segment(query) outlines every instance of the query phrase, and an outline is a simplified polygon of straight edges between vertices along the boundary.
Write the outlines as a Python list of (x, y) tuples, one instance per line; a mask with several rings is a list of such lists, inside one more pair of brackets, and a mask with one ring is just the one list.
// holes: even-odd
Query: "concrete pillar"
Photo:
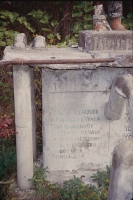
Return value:
[(33, 158), (36, 159), (36, 111), (35, 102), (35, 98), (34, 83), (34, 70), (31, 66), (30, 68), (31, 80), (31, 99), (32, 113), (32, 131), (33, 145)]
[(15, 111), (15, 118), (16, 130), (18, 133), (16, 136), (16, 140), (17, 160), (17, 178), (18, 186), (21, 190), (30, 189), (32, 186), (32, 182), (28, 180), (33, 177), (33, 152), (32, 127), (32, 114), (31, 91), (31, 69), (26, 65), (24, 66), (14, 66), (13, 68), (14, 88)]

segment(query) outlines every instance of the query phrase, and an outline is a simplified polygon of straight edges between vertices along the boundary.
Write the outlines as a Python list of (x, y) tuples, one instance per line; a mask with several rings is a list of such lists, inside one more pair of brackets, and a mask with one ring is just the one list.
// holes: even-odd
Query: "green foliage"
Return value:
[(16, 152), (14, 140), (15, 132), (13, 127), (12, 126), (12, 120), (10, 115), (0, 115), (0, 180), (7, 180), (10, 176), (13, 171), (14, 173), (16, 162)]
[(47, 168), (43, 169), (37, 168), (35, 168), (35, 172), (32, 180), (34, 184), (37, 197), (49, 200), (96, 200), (106, 200), (107, 198), (109, 181), (109, 177), (110, 171), (107, 165), (106, 170), (106, 171), (99, 172), (101, 171), (97, 171), (97, 173), (92, 176), (92, 179), (98, 183), (98, 187), (95, 187), (97, 186), (91, 184), (89, 185), (84, 184), (81, 180), (82, 179), (78, 178), (75, 176), (71, 179), (67, 181), (63, 181), (65, 182), (62, 184), (57, 184), (59, 183), (52, 184), (48, 181), (46, 180), (47, 178), (46, 174), (48, 173)]
[(97, 173), (92, 176), (91, 175), (92, 180), (97, 182), (99, 189), (100, 187), (101, 193), (102, 200), (106, 200), (107, 198), (108, 190), (109, 182), (110, 174), (110, 170), (108, 166), (106, 166), (106, 171), (99, 171), (98, 169)]
[(7, 69), (5, 70), (1, 68), (0, 71), (0, 79), (1, 77), (0, 82), (0, 89), (1, 95), (0, 97), (1, 105), (4, 104), (8, 103), (10, 99), (10, 102), (11, 100), (13, 104), (13, 89), (11, 89), (11, 86), (10, 79), (12, 79), (12, 73), (11, 69), (9, 72)]
[(6, 10), (1, 10), (0, 13), (0, 46), (2, 46), (11, 45), (13, 42), (15, 34), (19, 33), (18, 32), (14, 30), (9, 30), (8, 26), (9, 26), (10, 23), (14, 23), (14, 22), (18, 16), (18, 13), (14, 12), (10, 12)]
[(101, 200), (100, 196), (100, 192), (99, 191), (96, 187), (96, 186), (91, 185), (87, 185), (83, 184), (83, 183), (80, 179), (75, 176), (74, 175), (73, 179), (71, 179), (67, 181), (64, 182), (63, 186), (58, 186), (60, 194), (63, 200), (70, 200), (68, 199), (75, 200), (93, 200), (98, 199), (96, 200)]
[(122, 21), (122, 23), (125, 25), (126, 29), (131, 30), (133, 30), (133, 14), (131, 13), (129, 13), (125, 19), (123, 16)]
[[(75, 1), (71, 15), (70, 26), (70, 31), (69, 40), (66, 39), (61, 37), (62, 33), (61, 27), (64, 20), (64, 16), (62, 19), (56, 20), (53, 15), (51, 15), (49, 11), (42, 11), (41, 9), (37, 10), (31, 10), (28, 14), (24, 16), (20, 16), (19, 13), (15, 12), (11, 12), (7, 10), (1, 10), (0, 13), (0, 47), (4, 47), (7, 45), (13, 45), (14, 35), (20, 32), (23, 32), (29, 36), (28, 40), (32, 41), (34, 37), (38, 35), (42, 35), (46, 37), (46, 40), (49, 45), (53, 45), (57, 44), (60, 47), (64, 47), (68, 44), (74, 43), (72, 44), (74, 44), (78, 42), (78, 37), (79, 31), (84, 30), (91, 30), (93, 27), (93, 16), (94, 10), (93, 1)], [(133, 17), (132, 13), (129, 13), (126, 18), (123, 18), (122, 21), (125, 25), (127, 30), (133, 30)], [(60, 1), (58, 1), (54, 4), (59, 7), (60, 12), (64, 11), (63, 10), (63, 3)]]
[[(19, 16), (19, 14), (15, 12), (11, 12), (4, 10), (3, 9), (0, 13), (0, 46), (12, 45), (13, 43), (14, 35), (19, 32), (21, 31), (19, 29), (18, 32), (15, 28), (19, 26), (19, 24), (26, 28), (27, 29), (32, 33), (31, 38), (36, 36), (39, 35), (44, 35), (48, 44), (57, 44), (58, 42), (58, 46), (63, 47), (64, 47), (69, 43), (74, 42), (72, 43), (77, 43), (78, 39), (78, 34), (80, 30), (92, 29), (92, 15), (91, 11), (93, 11), (92, 1), (89, 2), (85, 1), (76, 1), (72, 14), (72, 24), (70, 30), (70, 41), (66, 41), (66, 40), (63, 41), (59, 43), (59, 41), (61, 41), (61, 34), (58, 26), (60, 22), (56, 20), (54, 20), (52, 15), (45, 11), (39, 10), (33, 10), (26, 15), (28, 16)], [(59, 10), (62, 10), (61, 5), (62, 7), (62, 2), (60, 1), (56, 3), (58, 4), (58, 5), (61, 9)]]
[[(10, 180), (11, 178), (14, 174), (14, 171), (16, 174), (16, 155), (15, 142), (15, 138), (10, 139), (4, 138), (0, 138), (0, 181), (3, 182)], [(7, 189), (9, 185), (9, 184), (7, 185), (0, 185), (0, 199), (4, 199), (4, 195), (5, 197), (7, 193)]]
[(29, 20), (31, 24), (36, 21), (37, 29), (36, 28), (37, 35), (40, 31), (42, 36), (43, 35), (45, 36), (48, 43), (50, 44), (54, 44), (58, 42), (60, 39), (61, 41), (61, 36), (59, 32), (57, 32), (56, 27), (58, 23), (58, 21), (52, 19), (52, 15), (49, 14), (45, 11), (43, 12), (40, 10), (37, 11), (33, 10), (27, 14), (31, 17)]
[(92, 19), (93, 21), (92, 13), (94, 9), (93, 4), (93, 2), (91, 1), (77, 1), (74, 6), (73, 9), (72, 17), (73, 17), (74, 22), (71, 27), (71, 31), (73, 36), (78, 39), (78, 35), (79, 31), (84, 30), (91, 30), (93, 26)]
[(44, 13), (40, 10), (37, 11), (33, 10), (27, 14), (30, 15), (36, 18), (42, 19), (40, 18), (42, 18)]
[(34, 184), (37, 197), (42, 197), (40, 198), (52, 200), (54, 196), (54, 200), (55, 198), (56, 200), (59, 195), (58, 192), (56, 188), (56, 184), (50, 184), (50, 182), (46, 180), (46, 173), (48, 173), (47, 168), (43, 169), (35, 167), (33, 179), (31, 180), (33, 183)]
[(0, 154), (0, 180), (5, 180), (9, 179), (12, 173), (14, 172), (16, 163), (16, 152), (15, 147), (7, 147), (3, 144), (2, 143)]
[(15, 34), (19, 33), (16, 29), (16, 28), (18, 24), (18, 22), (24, 26), (25, 27), (32, 32), (34, 32), (34, 29), (31, 28), (30, 23), (28, 23), (25, 17), (19, 17), (19, 14), (15, 12), (10, 12), (6, 10), (1, 10), (0, 13), (0, 46), (7, 46), (5, 45), (11, 46), (13, 43), (14, 38)]

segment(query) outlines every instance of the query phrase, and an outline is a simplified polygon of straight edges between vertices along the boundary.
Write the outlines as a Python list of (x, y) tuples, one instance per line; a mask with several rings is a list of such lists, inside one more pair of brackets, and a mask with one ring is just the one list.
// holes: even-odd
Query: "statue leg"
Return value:
[(120, 30), (124, 31), (126, 30), (125, 28), (121, 23), (121, 19), (123, 12), (123, 10), (122, 1), (108, 1), (107, 8), (108, 6), (108, 13), (110, 21), (110, 25), (113, 30)]
[(103, 6), (104, 5), (100, 4), (100, 1), (96, 1), (94, 8), (93, 23), (93, 30), (98, 31), (102, 31), (100, 30), (104, 31), (108, 31), (107, 23), (106, 22), (106, 18), (105, 14), (103, 10)]

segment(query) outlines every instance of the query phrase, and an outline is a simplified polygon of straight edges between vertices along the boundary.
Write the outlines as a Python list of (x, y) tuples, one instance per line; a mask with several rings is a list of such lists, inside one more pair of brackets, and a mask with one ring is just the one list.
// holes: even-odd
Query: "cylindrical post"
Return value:
[(15, 110), (15, 118), (16, 130), (18, 133), (16, 137), (17, 160), (17, 175), (18, 187), (22, 190), (29, 189), (32, 187), (32, 183), (29, 179), (33, 179), (33, 149), (32, 128), (32, 113), (31, 92), (31, 73), (29, 66), (25, 65), (23, 66), (14, 66), (13, 68), (14, 86), (14, 90)]

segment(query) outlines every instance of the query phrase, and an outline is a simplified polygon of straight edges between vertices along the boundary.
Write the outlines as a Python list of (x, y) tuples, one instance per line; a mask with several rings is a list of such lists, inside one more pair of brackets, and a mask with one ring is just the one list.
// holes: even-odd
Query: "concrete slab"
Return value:
[[(99, 67), (125, 67), (132, 67), (133, 65), (133, 57), (132, 50), (115, 51), (114, 53), (114, 50), (93, 50), (88, 53), (84, 50), (80, 50), (82, 49), (68, 47), (64, 48), (53, 47), (51, 48), (47, 47), (46, 49), (34, 49), (30, 46), (26, 46), (28, 47), (24, 49), (13, 49), (13, 47), (9, 46), (5, 48), (3, 60), (1, 61), (18, 60), (40, 60), (67, 59), (83, 59), (104, 58), (115, 58), (115, 62), (105, 63), (96, 63), (68, 64), (63, 64), (65, 65), (59, 64), (42, 64), (44, 65), (39, 64), (38, 66), (47, 68), (56, 69), (91, 69)], [(33, 65), (30, 66), (34, 66), (34, 63)]]
[(43, 69), (42, 73), (43, 97), (43, 167), (48, 167), (50, 171), (63, 171), (68, 170), (70, 173), (75, 171), (79, 175), (84, 171), (86, 178), (92, 172), (99, 169), (104, 170), (106, 166), (111, 164), (112, 158), (112, 153), (116, 145), (123, 140), (131, 138), (131, 133), (128, 109), (126, 104), (124, 105), (124, 109), (120, 120), (113, 121), (107, 120), (104, 114), (104, 107), (109, 98), (110, 90), (114, 78), (121, 74), (133, 74), (133, 69), (129, 69), (125, 68), (121, 69), (107, 69), (85, 70), (47, 70)]

